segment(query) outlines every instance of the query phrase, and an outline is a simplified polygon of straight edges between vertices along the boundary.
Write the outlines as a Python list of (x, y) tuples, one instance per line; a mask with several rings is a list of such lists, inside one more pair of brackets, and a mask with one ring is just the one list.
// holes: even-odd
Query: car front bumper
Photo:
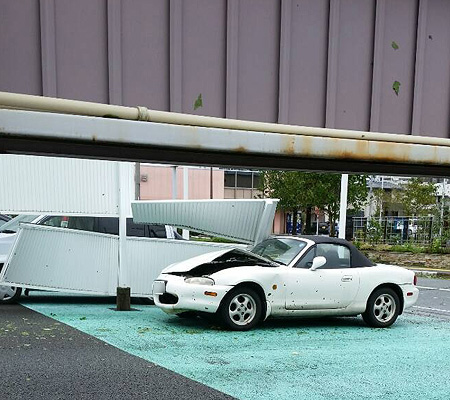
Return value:
[[(155, 305), (164, 311), (169, 314), (175, 314), (188, 311), (193, 311), (211, 313), (215, 313), (218, 309), (222, 300), (228, 291), (232, 289), (232, 286), (205, 285), (186, 283), (183, 277), (166, 274), (161, 274), (153, 285), (153, 296)], [(163, 291), (160, 287), (164, 287)]]

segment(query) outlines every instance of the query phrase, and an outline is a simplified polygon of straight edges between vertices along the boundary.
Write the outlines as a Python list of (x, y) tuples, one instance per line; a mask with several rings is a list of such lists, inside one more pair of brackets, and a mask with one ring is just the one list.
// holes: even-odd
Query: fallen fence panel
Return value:
[(211, 234), (244, 243), (256, 243), (268, 237), (270, 234), (278, 200), (274, 199), (257, 199), (241, 200), (187, 200), (153, 201), (142, 201), (132, 202), (133, 222), (140, 223), (166, 224), (207, 234)]
[[(36, 289), (103, 295), (115, 295), (118, 281), (118, 236), (90, 232), (28, 224), (24, 224), (21, 228), (7, 262), (0, 275), (0, 284)], [(235, 245), (176, 240), (128, 237), (126, 241), (126, 280), (133, 296), (151, 296), (152, 282), (166, 266), (201, 254), (234, 246)]]
[(107, 295), (115, 293), (117, 284), (118, 258), (118, 236), (35, 225), (22, 225), (0, 278), (4, 283), (27, 288), (58, 290), (64, 291)]

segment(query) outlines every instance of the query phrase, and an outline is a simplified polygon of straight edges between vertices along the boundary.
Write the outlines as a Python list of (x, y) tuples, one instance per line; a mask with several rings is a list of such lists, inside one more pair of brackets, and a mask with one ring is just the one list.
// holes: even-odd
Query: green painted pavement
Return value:
[(388, 329), (369, 329), (360, 318), (348, 318), (320, 320), (288, 320), (268, 321), (259, 328), (249, 332), (232, 332), (220, 330), (199, 319), (189, 320), (167, 315), (153, 306), (136, 306), (140, 311), (117, 312), (109, 308), (112, 304), (92, 303), (92, 299), (77, 304), (38, 302), (31, 297), (23, 305), (83, 331), (123, 350), (241, 399), (404, 399), (450, 399), (450, 321), (405, 314), (400, 317), (396, 324)]

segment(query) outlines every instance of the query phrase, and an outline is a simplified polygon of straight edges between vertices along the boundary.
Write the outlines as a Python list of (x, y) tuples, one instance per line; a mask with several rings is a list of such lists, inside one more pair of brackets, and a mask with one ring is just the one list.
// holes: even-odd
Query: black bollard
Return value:
[(131, 309), (131, 292), (129, 287), (117, 287), (117, 306), (116, 310), (119, 311), (130, 311)]

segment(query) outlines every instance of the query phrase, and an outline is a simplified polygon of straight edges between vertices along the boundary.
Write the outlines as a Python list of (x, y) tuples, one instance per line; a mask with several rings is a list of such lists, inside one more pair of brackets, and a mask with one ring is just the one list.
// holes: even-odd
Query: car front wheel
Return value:
[(20, 287), (13, 287), (0, 285), (0, 304), (4, 304), (13, 303), (17, 301), (21, 294), (22, 290)]
[(237, 287), (229, 292), (222, 302), (220, 310), (220, 316), (222, 321), (227, 328), (238, 331), (243, 331), (251, 329), (260, 321), (262, 314), (262, 301), (260, 297), (253, 289), (245, 287)]
[(374, 291), (368, 299), (366, 311), (362, 315), (365, 322), (370, 326), (378, 328), (390, 327), (396, 320), (400, 311), (400, 303), (399, 298), (396, 292), (389, 288), (381, 288)]

